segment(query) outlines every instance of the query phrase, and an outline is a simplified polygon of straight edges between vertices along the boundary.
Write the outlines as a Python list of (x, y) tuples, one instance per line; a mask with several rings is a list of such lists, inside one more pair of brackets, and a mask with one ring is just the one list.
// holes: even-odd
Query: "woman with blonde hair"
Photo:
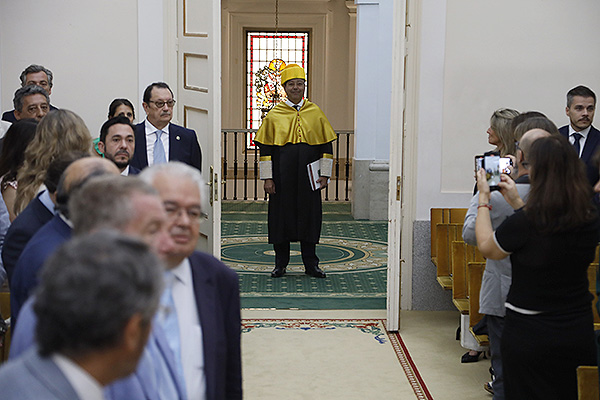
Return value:
[(69, 110), (62, 109), (49, 112), (38, 124), (35, 136), (25, 151), (25, 158), (23, 166), (17, 177), (18, 187), (14, 207), (15, 214), (19, 214), (37, 194), (42, 186), (48, 167), (53, 160), (60, 155), (71, 151), (90, 152), (92, 140), (88, 129), (81, 117)]
[(514, 133), (511, 126), (512, 119), (520, 113), (514, 109), (502, 108), (493, 113), (490, 119), (490, 126), (487, 131), (489, 144), (496, 146), (494, 151), (499, 152), (501, 157), (504, 157), (509, 154), (514, 156), (516, 154), (516, 150)]

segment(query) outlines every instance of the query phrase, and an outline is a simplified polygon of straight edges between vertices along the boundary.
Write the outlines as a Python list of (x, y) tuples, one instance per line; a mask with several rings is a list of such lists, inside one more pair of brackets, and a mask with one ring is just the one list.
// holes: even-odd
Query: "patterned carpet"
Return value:
[[(243, 366), (246, 372), (244, 392), (247, 399), (329, 399), (333, 398), (356, 399), (392, 398), (397, 399), (433, 399), (400, 334), (386, 331), (385, 322), (380, 319), (242, 319)], [(277, 376), (277, 380), (265, 379), (265, 375), (270, 377)], [(269, 347), (271, 351), (265, 352), (264, 347)]]
[(321, 268), (327, 273), (327, 279), (316, 279), (305, 275), (298, 243), (292, 243), (290, 264), (284, 278), (274, 279), (269, 276), (274, 264), (273, 247), (267, 243), (267, 202), (224, 202), (222, 208), (222, 260), (239, 273), (243, 308), (346, 309), (383, 309), (386, 305), (387, 251), (387, 222), (356, 221), (352, 218), (349, 203), (324, 203), (321, 240), (317, 248)]

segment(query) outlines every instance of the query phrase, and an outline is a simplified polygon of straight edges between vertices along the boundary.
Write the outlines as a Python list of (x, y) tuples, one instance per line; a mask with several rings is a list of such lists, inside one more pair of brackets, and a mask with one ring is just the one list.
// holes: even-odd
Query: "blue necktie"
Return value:
[(161, 139), (162, 132), (163, 131), (159, 130), (155, 132), (157, 136), (155, 143), (154, 142), (153, 158), (154, 164), (158, 164), (167, 163), (166, 159), (164, 146)]
[(573, 145), (578, 156), (579, 158), (580, 156), (580, 140), (583, 136), (579, 133), (574, 133), (573, 135), (574, 141)]
[(177, 313), (172, 293), (173, 286), (176, 278), (172, 272), (167, 271), (165, 274), (165, 288), (160, 301), (162, 308), (163, 306), (162, 322), (162, 326), (169, 346), (173, 352), (177, 369), (181, 377), (184, 378), (181, 359), (180, 342), (180, 336)]

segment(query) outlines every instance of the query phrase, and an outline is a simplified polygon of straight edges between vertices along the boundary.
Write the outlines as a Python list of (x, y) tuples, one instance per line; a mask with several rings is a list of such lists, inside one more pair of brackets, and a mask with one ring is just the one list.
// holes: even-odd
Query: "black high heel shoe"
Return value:
[(484, 356), (481, 358), (486, 358), (485, 352), (481, 351), (477, 351), (477, 355), (473, 355), (469, 354), (471, 352), (466, 352), (461, 358), (461, 363), (468, 363), (475, 362), (479, 361), (482, 355)]

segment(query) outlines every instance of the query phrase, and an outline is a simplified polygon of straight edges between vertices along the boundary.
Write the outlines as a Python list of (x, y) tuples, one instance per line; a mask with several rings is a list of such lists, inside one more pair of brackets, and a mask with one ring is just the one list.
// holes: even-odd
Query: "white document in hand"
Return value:
[[(320, 161), (318, 160), (307, 165), (308, 175), (311, 186), (311, 188), (313, 191), (317, 190), (321, 188), (321, 186), (318, 180), (320, 176), (320, 172), (319, 165)], [(329, 184), (330, 180), (328, 177), (328, 182)]]

